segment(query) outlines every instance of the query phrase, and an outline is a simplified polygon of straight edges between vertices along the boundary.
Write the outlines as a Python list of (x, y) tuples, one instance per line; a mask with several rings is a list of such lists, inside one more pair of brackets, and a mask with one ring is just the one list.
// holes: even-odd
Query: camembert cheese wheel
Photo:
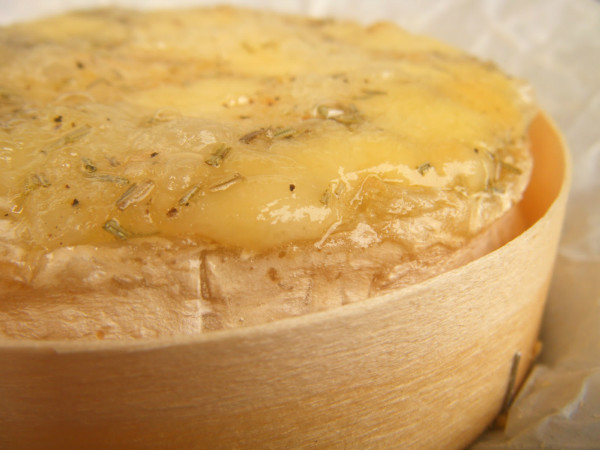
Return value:
[(139, 12), (112, 9), (76, 12), (31, 23), (11, 25), (0, 30), (0, 324), (0, 337), (39, 339), (114, 339), (154, 337), (252, 325), (344, 305), (411, 284), (462, 264), (503, 244), (519, 226), (515, 206), (527, 185), (531, 168), (527, 130), (536, 110), (527, 85), (462, 52), (425, 37), (410, 34), (387, 22), (366, 27), (353, 23), (222, 7), (210, 9)]

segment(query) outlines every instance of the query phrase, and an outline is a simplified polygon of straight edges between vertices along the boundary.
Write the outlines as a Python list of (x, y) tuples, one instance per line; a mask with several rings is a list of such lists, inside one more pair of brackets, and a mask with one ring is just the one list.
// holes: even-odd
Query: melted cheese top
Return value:
[(356, 24), (226, 8), (141, 13), (118, 10), (83, 12), (0, 29), (0, 214), (0, 221), (20, 246), (45, 250), (82, 244), (99, 244), (147, 236), (182, 238), (257, 251), (308, 241), (319, 248), (333, 243), (338, 235), (360, 247), (391, 238), (413, 249), (437, 243), (456, 247), (500, 216), (520, 198), (531, 169), (526, 132), (534, 111), (525, 85), (482, 62), (428, 38), (414, 36), (386, 22), (364, 28)]

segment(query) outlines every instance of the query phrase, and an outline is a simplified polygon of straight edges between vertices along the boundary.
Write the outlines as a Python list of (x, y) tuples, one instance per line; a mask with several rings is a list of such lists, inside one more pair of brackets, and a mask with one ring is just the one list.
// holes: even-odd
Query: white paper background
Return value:
[[(540, 448), (551, 449), (600, 449), (600, 2), (595, 0), (423, 0), (418, 2), (374, 0), (282, 0), (232, 0), (229, 4), (276, 9), (282, 11), (354, 19), (367, 23), (384, 19), (391, 20), (412, 31), (432, 35), (482, 57), (496, 61), (505, 71), (527, 79), (535, 86), (540, 105), (557, 121), (572, 151), (574, 178), (565, 227), (542, 331), (543, 352), (536, 366), (510, 411), (506, 431), (485, 434), (474, 449)], [(214, 4), (206, 0), (127, 0), (113, 1), (91, 0), (0, 0), (0, 25), (68, 9), (102, 5), (164, 7)]]

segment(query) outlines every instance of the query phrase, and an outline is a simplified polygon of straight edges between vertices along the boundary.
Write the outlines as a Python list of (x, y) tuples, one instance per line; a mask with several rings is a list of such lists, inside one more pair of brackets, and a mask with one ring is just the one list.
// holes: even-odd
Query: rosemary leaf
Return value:
[(284, 139), (293, 137), (297, 132), (294, 128), (288, 127), (289, 128), (285, 128), (279, 129), (273, 132), (273, 136), (272, 138), (273, 140), (278, 139)]
[(188, 205), (191, 198), (198, 192), (200, 188), (199, 185), (194, 185), (179, 199), (178, 204), (187, 206)]
[(328, 206), (331, 198), (331, 189), (329, 186), (323, 193), (320, 199), (320, 201), (323, 205)]
[(521, 169), (511, 164), (501, 160), (500, 159), (499, 163), (502, 169), (513, 173), (519, 175), (523, 174), (522, 173)]
[(226, 146), (225, 144), (221, 143), (217, 147), (212, 153), (209, 158), (205, 160), (206, 164), (216, 168), (220, 167), (220, 166), (223, 161), (227, 156), (231, 150), (231, 148)]
[(90, 133), (92, 128), (88, 124), (74, 130), (51, 142), (42, 148), (41, 152), (45, 154), (51, 151), (78, 141)]
[(372, 89), (364, 89), (363, 87), (362, 92), (364, 94), (370, 96), (387, 95), (387, 92), (382, 90)]
[(25, 192), (29, 192), (40, 187), (49, 187), (51, 184), (47, 177), (44, 173), (35, 173), (28, 176), (25, 181)]
[(121, 210), (127, 209), (126, 208), (131, 205), (137, 203), (145, 199), (151, 192), (155, 186), (154, 182), (150, 180), (147, 180), (139, 184), (135, 183), (127, 189), (123, 195), (117, 200), (116, 205)]
[(335, 105), (331, 106), (327, 105), (317, 105), (316, 112), (317, 117), (327, 120), (332, 120), (345, 125), (354, 125), (362, 122), (363, 118), (362, 117), (354, 105), (350, 105), (346, 106), (342, 105)]
[(124, 240), (130, 237), (131, 233), (126, 230), (121, 226), (117, 220), (113, 218), (109, 220), (103, 225), (103, 229), (110, 233), (114, 236), (119, 239)]
[(234, 174), (208, 187), (208, 191), (213, 192), (223, 191), (240, 182), (245, 178), (239, 173), (234, 173)]
[(423, 177), (433, 166), (428, 162), (427, 162), (422, 164), (417, 168), (417, 170)]
[(126, 178), (120, 176), (109, 174), (90, 173), (85, 175), (85, 177), (96, 181), (106, 182), (110, 182), (120, 184), (129, 184), (129, 180)]
[(264, 128), (260, 128), (260, 129), (250, 132), (240, 138), (239, 141), (248, 144), (258, 137), (261, 137), (265, 135), (267, 131), (268, 130)]
[(70, 144), (75, 142), (81, 139), (91, 132), (91, 126), (85, 125), (79, 128), (78, 128), (67, 134), (62, 137), (64, 144)]
[(82, 161), (84, 169), (88, 172), (92, 173), (97, 171), (97, 168), (91, 160), (86, 157), (82, 157)]

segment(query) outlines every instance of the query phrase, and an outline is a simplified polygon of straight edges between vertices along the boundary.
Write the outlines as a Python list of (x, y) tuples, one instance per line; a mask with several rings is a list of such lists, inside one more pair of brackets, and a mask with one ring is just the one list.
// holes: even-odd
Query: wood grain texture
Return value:
[(524, 353), (517, 377), (522, 381), (534, 347), (549, 282), (567, 196), (568, 166), (564, 145), (552, 125), (540, 116), (533, 127), (536, 166), (531, 187), (522, 204), (531, 226), (515, 240), (478, 260), (417, 285), (387, 295), (338, 309), (249, 328), (190, 337), (141, 342), (0, 342), (0, 449), (82, 448), (177, 449), (461, 449), (473, 441), (496, 416), (504, 398), (514, 352)]

